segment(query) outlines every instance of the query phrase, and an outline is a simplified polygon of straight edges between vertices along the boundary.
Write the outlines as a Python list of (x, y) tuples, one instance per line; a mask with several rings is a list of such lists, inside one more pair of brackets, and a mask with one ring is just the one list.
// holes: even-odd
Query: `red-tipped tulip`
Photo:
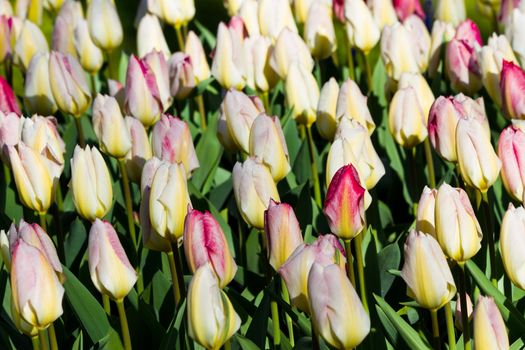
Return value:
[(508, 118), (513, 119), (525, 119), (525, 72), (515, 63), (507, 61), (503, 61), (503, 67), (501, 73), (500, 87), (502, 96), (502, 106)]
[(188, 97), (196, 85), (192, 63), (190, 56), (181, 52), (177, 52), (171, 56), (169, 60), (170, 82), (171, 87), (170, 88), (171, 95), (178, 100), (182, 100)]
[(413, 14), (415, 14), (425, 20), (425, 14), (422, 8), (419, 0), (393, 0), (393, 5), (395, 9), (397, 15), (400, 20), (403, 21), (408, 17)]
[(21, 111), (13, 91), (11, 87), (4, 78), (0, 76), (0, 111), (6, 114), (11, 113), (16, 113), (17, 115), (21, 115)]
[(520, 129), (513, 126), (509, 126), (503, 130), (500, 136), (498, 146), (498, 154), (502, 163), (501, 174), (503, 183), (508, 193), (516, 200), (523, 203), (524, 199), (525, 173), (525, 133)]

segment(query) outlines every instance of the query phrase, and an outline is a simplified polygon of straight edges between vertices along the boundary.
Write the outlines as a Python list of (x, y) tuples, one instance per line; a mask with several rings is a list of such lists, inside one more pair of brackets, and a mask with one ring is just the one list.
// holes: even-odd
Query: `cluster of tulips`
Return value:
[[(520, 65), (525, 63), (525, 0), (501, 0), (224, 0), (223, 12), (199, 19), (199, 11), (214, 2), (186, 0), (143, 0), (139, 3), (109, 0), (0, 0), (0, 155), (3, 173), (0, 285), (0, 344), (6, 348), (31, 346), (35, 349), (99, 346), (111, 338), (111, 331), (98, 338), (94, 329), (114, 318), (111, 301), (116, 303), (121, 334), (107, 349), (153, 346), (134, 336), (141, 319), (153, 319), (163, 337), (162, 348), (205, 349), (307, 348), (322, 349), (386, 348), (515, 349), (524, 347), (525, 319), (520, 300), (525, 294), (525, 208), (525, 73)], [(81, 233), (65, 228), (73, 215), (78, 226), (89, 226), (86, 240), (72, 248)], [(404, 257), (387, 263), (384, 252), (404, 245)], [(74, 303), (78, 293), (98, 301), (83, 308)], [(130, 11), (137, 16), (129, 28), (121, 22)], [(131, 307), (139, 322), (127, 322)], [(92, 284), (83, 281), (82, 271), (88, 271)], [(401, 193), (393, 202), (385, 192)], [(380, 287), (368, 285), (380, 275)], [(399, 294), (392, 282), (407, 289)], [(75, 312), (78, 322), (66, 314)]]

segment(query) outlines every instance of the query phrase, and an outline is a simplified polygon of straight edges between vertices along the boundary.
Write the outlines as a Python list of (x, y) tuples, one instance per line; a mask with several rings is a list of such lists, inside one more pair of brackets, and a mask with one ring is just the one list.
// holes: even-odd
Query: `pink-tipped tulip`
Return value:
[(209, 263), (218, 279), (220, 288), (224, 288), (234, 277), (237, 270), (237, 266), (232, 256), (224, 233), (219, 223), (209, 211), (203, 212), (198, 211), (190, 208), (186, 217), (183, 237), (186, 259), (192, 272), (195, 273), (199, 267)]
[(4, 113), (0, 111), (0, 157), (3, 158), (7, 151), (4, 147), (13, 146), (17, 145), (21, 138), (21, 133), (23, 121), (17, 114), (13, 113)]
[(11, 57), (12, 53), (12, 46), (14, 34), (15, 34), (13, 26), (13, 17), (1, 14), (0, 17), (0, 63), (4, 63), (6, 59)]
[(190, 56), (178, 51), (170, 57), (169, 62), (171, 93), (172, 96), (178, 100), (182, 100), (188, 97), (196, 85), (192, 63)]
[(308, 47), (301, 37), (295, 32), (286, 27), (281, 32), (276, 42), (270, 58), (269, 63), (272, 68), (282, 79), (286, 79), (289, 70), (293, 62), (296, 62), (307, 71), (311, 71), (314, 66), (314, 61), (309, 51)]
[(502, 96), (502, 104), (504, 111), (508, 118), (513, 119), (525, 119), (525, 72), (515, 63), (507, 61), (503, 61), (503, 67), (501, 73), (500, 87)]
[(26, 108), (30, 113), (34, 113), (46, 116), (54, 114), (58, 108), (51, 89), (49, 71), (49, 54), (46, 52), (38, 52), (31, 60), (27, 69), (24, 86), (24, 104)]
[(16, 113), (17, 115), (21, 115), (21, 111), (13, 91), (11, 87), (4, 78), (0, 76), (0, 111), (6, 114), (11, 113)]
[(150, 68), (154, 75), (156, 84), (158, 89), (163, 111), (165, 111), (172, 105), (173, 99), (170, 93), (170, 72), (168, 62), (166, 56), (160, 51), (154, 50), (146, 54), (142, 59), (146, 65)]
[(142, 171), (145, 163), (153, 156), (150, 142), (145, 128), (141, 122), (137, 119), (129, 116), (125, 116), (124, 120), (131, 139), (131, 148), (126, 157), (126, 166), (129, 177), (133, 181), (140, 184)]
[[(462, 317), (463, 311), (461, 307), (460, 295), (457, 295), (456, 299), (455, 320), (454, 324), (459, 330), (463, 331), (463, 326)], [(468, 293), (466, 296), (467, 314), (469, 321), (472, 319), (473, 307), (471, 299)]]
[(477, 303), (473, 316), (474, 330), (473, 337), (476, 350), (509, 350), (509, 340), (505, 322), (493, 298), (491, 297), (480, 296)]
[(185, 47), (185, 54), (189, 55), (191, 62), (193, 70), (193, 74), (195, 78), (197, 83), (199, 83), (205, 80), (209, 79), (211, 74), (210, 69), (204, 49), (201, 41), (197, 35), (192, 31), (190, 30), (187, 36)]
[(245, 86), (245, 71), (242, 52), (244, 38), (242, 32), (237, 30), (232, 25), (228, 26), (220, 22), (217, 34), (217, 44), (215, 50), (211, 69), (211, 73), (223, 88), (227, 89), (234, 88), (240, 90)]
[(501, 255), (506, 274), (512, 283), (521, 289), (525, 289), (525, 276), (523, 273), (523, 267), (525, 263), (525, 256), (523, 252), (525, 248), (525, 210), (523, 206), (514, 207), (514, 206), (511, 202), (502, 220), (500, 232), (500, 243)]
[(525, 134), (522, 130), (511, 125), (503, 130), (500, 136), (498, 146), (498, 154), (502, 163), (501, 174), (503, 183), (508, 193), (516, 200), (523, 203), (524, 199), (525, 173)]
[(393, 0), (393, 5), (395, 9), (397, 15), (400, 20), (403, 21), (408, 17), (413, 14), (415, 14), (425, 20), (425, 14), (422, 8), (419, 0)]

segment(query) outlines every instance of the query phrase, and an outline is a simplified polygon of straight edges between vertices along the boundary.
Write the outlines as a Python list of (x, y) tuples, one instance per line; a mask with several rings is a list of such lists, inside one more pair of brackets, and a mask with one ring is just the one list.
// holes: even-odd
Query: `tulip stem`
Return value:
[(224, 346), (223, 345), (224, 350), (231, 350), (231, 344), (230, 339), (229, 339), (225, 341)]
[(62, 212), (63, 205), (63, 201), (62, 194), (59, 181), (57, 181), (56, 189), (55, 194), (55, 205), (53, 209), (53, 219), (56, 227), (57, 233), (57, 243), (59, 251), (58, 253), (61, 261), (65, 261), (65, 256), (64, 239), (61, 220), (60, 217), (60, 212)]
[(12, 65), (12, 58), (7, 56), (4, 62), (5, 66), (5, 71), (6, 79), (9, 85), (9, 86), (13, 88), (13, 84)]
[(467, 306), (467, 301), (466, 296), (467, 298), (466, 283), (466, 276), (465, 267), (464, 263), (459, 263), (460, 269), (459, 287), (461, 312), (463, 333), (464, 349), (469, 350), (471, 349), (470, 336), (470, 329), (468, 317)]
[(47, 226), (46, 217), (46, 213), (44, 212), (39, 212), (40, 226), (41, 226), (43, 230), (47, 232)]
[(354, 288), (356, 287), (355, 275), (353, 267), (353, 261), (351, 249), (351, 240), (345, 240), (344, 242), (347, 261), (347, 274)]
[(48, 335), (50, 342), (51, 346), (51, 350), (58, 350), (58, 346), (55, 329), (53, 322), (51, 324), (48, 328)]
[(200, 116), (201, 126), (201, 127), (203, 131), (206, 130), (207, 124), (206, 120), (206, 116), (203, 98), (201, 93), (195, 97), (195, 100), (197, 104)]
[(73, 116), (76, 125), (77, 131), (78, 144), (79, 144), (81, 148), (84, 148), (86, 144), (83, 129), (82, 124), (80, 119), (81, 117), (80, 116), (78, 117)]
[(137, 249), (138, 245), (136, 234), (134, 221), (133, 216), (133, 211), (131, 193), (129, 180), (124, 159), (118, 159), (122, 180), (122, 185), (124, 192), (125, 201), (127, 216), (129, 232), (134, 245), (135, 249)]
[(491, 280), (493, 285), (497, 288), (497, 281), (495, 271), (496, 267), (495, 260), (495, 246), (491, 218), (491, 212), (489, 198), (486, 192), (482, 194), (484, 215), (485, 219), (486, 229), (487, 243), (489, 251), (490, 270)]
[(267, 91), (260, 93), (260, 97), (263, 103), (265, 110), (265, 112), (269, 115), (271, 115), (271, 111), (269, 99), (268, 93)]
[(315, 326), (312, 318), (310, 318), (311, 322), (311, 329), (312, 345), (312, 349), (315, 350), (319, 350), (320, 348), (318, 336), (317, 331), (315, 328)]
[(39, 330), (39, 337), (40, 349), (43, 350), (49, 350), (49, 346), (48, 341), (46, 334), (46, 332), (43, 328), (42, 330)]
[(372, 91), (372, 83), (373, 85), (372, 78), (372, 73), (370, 64), (369, 59), (369, 54), (364, 52), (362, 52), (363, 58), (366, 74), (368, 91), (368, 95), (370, 95)]
[(124, 301), (125, 300), (121, 299), (116, 301), (121, 327), (123, 341), (125, 350), (130, 350), (132, 349), (130, 336), (127, 318), (126, 313), (124, 306)]
[(39, 338), (38, 336), (35, 336), (31, 337), (31, 339), (33, 350), (38, 350), (40, 349)]
[[(289, 340), (290, 344), (293, 348), (295, 344), (293, 327), (293, 323), (291, 318), (289, 314), (285, 313), (286, 320), (288, 331)], [(290, 304), (290, 299), (289, 292), (284, 281), (281, 281), (282, 298), (289, 306)]]
[(369, 313), (369, 309), (367, 300), (366, 285), (365, 281), (363, 259), (362, 246), (362, 242), (363, 236), (366, 231), (366, 226), (363, 231), (355, 237), (354, 242), (355, 249), (356, 253), (356, 258), (358, 274), (360, 292), (361, 296), (361, 300), (364, 308), (367, 313)]
[(174, 256), (173, 251), (169, 252), (167, 252), (168, 260), (169, 260), (170, 270), (172, 276), (173, 290), (174, 296), (175, 306), (176, 308), (179, 304), (181, 297), (180, 289), (178, 285), (179, 284), (178, 280), (178, 276), (177, 269)]
[(351, 80), (355, 80), (355, 72), (354, 61), (352, 52), (352, 48), (350, 44), (351, 43), (348, 43), (349, 47), (348, 56), (348, 60), (349, 76)]
[(182, 31), (180, 26), (175, 26), (176, 35), (179, 48), (180, 51), (184, 51), (185, 47), (185, 45)]
[(433, 338), (434, 344), (434, 348), (437, 350), (441, 349), (440, 348), (440, 341), (439, 326), (438, 321), (437, 310), (430, 310), (432, 323)]
[(279, 313), (278, 308), (277, 301), (273, 300), (271, 302), (271, 310), (273, 326), (273, 342), (275, 349), (279, 349), (280, 348), (281, 340), (280, 328)]
[(445, 311), (447, 330), (448, 340), (449, 350), (456, 350), (456, 340), (455, 333), (454, 324), (451, 306), (449, 301), (445, 306)]
[(306, 126), (308, 142), (311, 163), (312, 181), (313, 179), (315, 201), (318, 207), (322, 208), (321, 192), (317, 164), (317, 160), (314, 142), (311, 129), (311, 126)]
[(435, 188), (436, 186), (435, 173), (433, 160), (431, 147), (430, 144), (429, 138), (427, 137), (424, 142), (424, 146), (426, 161), (427, 163), (429, 180), (429, 184), (431, 188)]
[(106, 294), (102, 294), (103, 306), (105, 311), (108, 316), (111, 315), (111, 307), (109, 298)]

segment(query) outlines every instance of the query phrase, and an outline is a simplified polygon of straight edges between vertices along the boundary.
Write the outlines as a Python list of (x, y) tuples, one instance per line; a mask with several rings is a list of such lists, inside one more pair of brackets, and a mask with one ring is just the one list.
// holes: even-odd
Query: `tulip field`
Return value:
[(525, 70), (525, 0), (0, 0), (0, 333), (0, 349), (56, 350), (61, 349), (207, 349), (244, 350), (267, 349), (375, 349), (525, 350)]

